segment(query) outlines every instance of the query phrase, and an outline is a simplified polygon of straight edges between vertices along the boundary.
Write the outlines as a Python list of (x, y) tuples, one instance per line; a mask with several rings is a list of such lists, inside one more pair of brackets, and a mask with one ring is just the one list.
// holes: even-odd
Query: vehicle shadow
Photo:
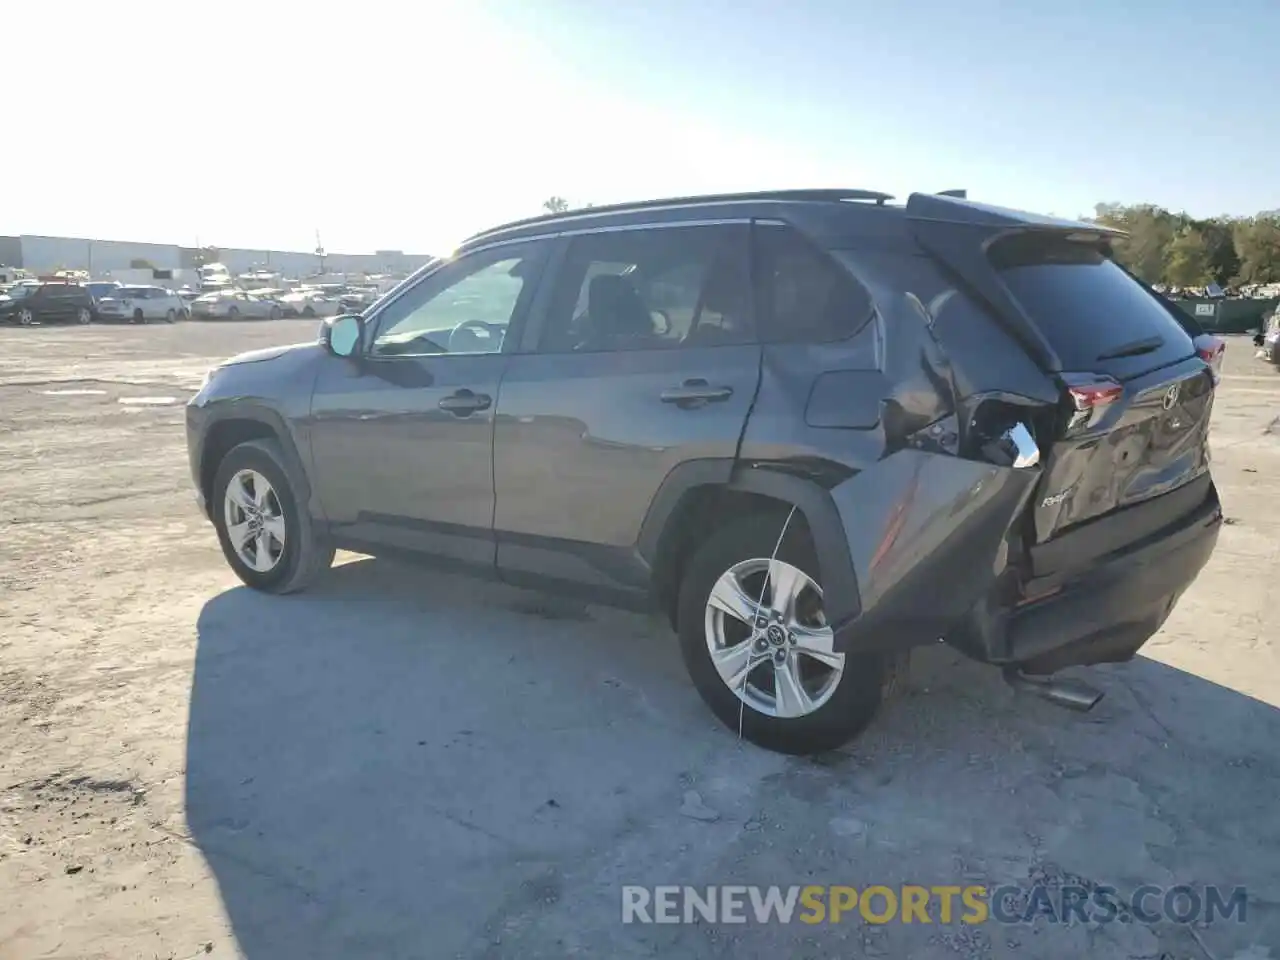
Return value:
[[(1098, 671), (1109, 698), (1085, 717), (1011, 693), (994, 672), (933, 648), (919, 656), (910, 688), (855, 745), (836, 755), (807, 759), (776, 756), (739, 742), (715, 723), (687, 682), (671, 632), (644, 617), (542, 600), (521, 591), (370, 559), (340, 565), (312, 593), (278, 599), (237, 587), (212, 598), (201, 612), (188, 732), (186, 802), (189, 831), (215, 876), (241, 952), (251, 960), (335, 957), (810, 956), (816, 929), (797, 924), (742, 927), (718, 937), (704, 926), (623, 925), (622, 884), (1022, 883), (1053, 875), (1103, 883), (1247, 885), (1251, 897), (1248, 923), (1219, 924), (1196, 935), (1227, 948), (1280, 940), (1280, 822), (1273, 810), (1280, 788), (1280, 713), (1267, 704), (1150, 660)], [(1077, 956), (1101, 939), (1154, 955), (1192, 935), (1184, 928), (1136, 929), (1115, 924), (1100, 935), (1060, 926), (1037, 937), (1036, 957)], [(827, 945), (862, 950), (872, 936), (889, 955), (952, 956), (929, 927), (845, 925), (816, 931)]]

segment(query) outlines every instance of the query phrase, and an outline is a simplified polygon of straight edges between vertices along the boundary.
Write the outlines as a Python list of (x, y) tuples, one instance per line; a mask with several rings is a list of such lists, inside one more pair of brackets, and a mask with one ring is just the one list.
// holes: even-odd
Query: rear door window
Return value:
[(758, 223), (754, 228), (754, 256), (762, 338), (767, 342), (825, 343), (846, 339), (858, 332), (872, 316), (871, 296), (851, 274), (792, 227)]
[(992, 261), (1009, 290), (1044, 335), (1068, 371), (1107, 373), (1122, 379), (1135, 376), (1184, 359), (1195, 352), (1189, 334), (1164, 304), (1095, 246), (1061, 239), (1019, 240), (994, 247)]
[(750, 343), (753, 338), (746, 229), (730, 225), (673, 225), (660, 228), (638, 228), (577, 236), (570, 241), (552, 293), (538, 352), (545, 353), (592, 353), (722, 346)]

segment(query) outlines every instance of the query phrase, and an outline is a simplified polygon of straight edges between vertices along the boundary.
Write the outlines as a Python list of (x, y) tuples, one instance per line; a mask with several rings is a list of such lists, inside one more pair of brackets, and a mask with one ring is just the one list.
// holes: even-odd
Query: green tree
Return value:
[(1224, 286), (1232, 282), (1240, 272), (1240, 262), (1235, 245), (1235, 222), (1233, 218), (1223, 216), (1196, 223), (1196, 227), (1203, 236), (1208, 250), (1211, 277), (1214, 282)]
[(1130, 206), (1111, 203), (1096, 205), (1094, 221), (1127, 231), (1128, 237), (1115, 243), (1117, 259), (1147, 283), (1163, 282), (1168, 249), (1178, 231), (1183, 225), (1175, 215), (1160, 207), (1149, 204)]
[(1238, 221), (1235, 230), (1235, 245), (1240, 261), (1238, 280), (1243, 283), (1271, 283), (1280, 282), (1280, 211), (1271, 211)]
[(1170, 284), (1180, 287), (1202, 287), (1213, 281), (1211, 251), (1204, 235), (1196, 226), (1186, 226), (1176, 235), (1167, 248), (1167, 258), (1164, 270), (1164, 279)]
[(542, 203), (543, 209), (550, 213), (560, 213), (569, 210), (569, 204), (567, 200), (559, 196), (552, 196)]

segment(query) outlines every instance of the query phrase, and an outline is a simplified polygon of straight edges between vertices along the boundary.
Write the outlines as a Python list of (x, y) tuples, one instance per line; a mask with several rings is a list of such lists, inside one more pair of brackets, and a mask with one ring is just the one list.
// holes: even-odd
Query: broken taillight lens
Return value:
[(1062, 375), (1071, 405), (1071, 414), (1068, 429), (1073, 430), (1092, 425), (1104, 414), (1108, 407), (1122, 397), (1124, 389), (1120, 383), (1109, 376), (1098, 374), (1074, 374), (1068, 373)]
[(1076, 411), (1093, 411), (1119, 400), (1123, 393), (1123, 386), (1110, 378), (1100, 378), (1093, 382), (1069, 384), (1068, 392)]
[(1196, 337), (1194, 341), (1198, 355), (1210, 369), (1215, 385), (1219, 382), (1221, 375), (1221, 368), (1225, 352), (1225, 342), (1218, 337), (1208, 334), (1203, 334)]

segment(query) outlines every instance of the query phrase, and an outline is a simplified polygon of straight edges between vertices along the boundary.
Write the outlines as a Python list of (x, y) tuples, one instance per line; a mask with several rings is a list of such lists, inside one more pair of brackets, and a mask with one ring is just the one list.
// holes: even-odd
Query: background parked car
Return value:
[(213, 319), (279, 319), (282, 314), (281, 306), (275, 300), (239, 290), (203, 295), (193, 302), (193, 310), (197, 315)]
[(13, 286), (6, 295), (0, 297), (0, 321), (29, 326), (37, 323), (62, 322), (91, 323), (94, 315), (94, 301), (88, 290), (82, 284), (58, 283), (23, 283)]
[(100, 319), (107, 321), (127, 321), (142, 323), (152, 320), (161, 320), (171, 323), (186, 316), (186, 307), (180, 297), (172, 291), (158, 286), (122, 286), (111, 295), (97, 300), (97, 311)]
[(95, 319), (102, 319), (97, 312), (97, 303), (104, 298), (114, 296), (116, 291), (124, 285), (117, 281), (93, 281), (85, 284), (95, 304)]
[(318, 289), (301, 288), (280, 298), (280, 305), (285, 315), (308, 317), (327, 317), (336, 315), (342, 312), (342, 301), (337, 297), (331, 296)]
[(380, 295), (377, 289), (373, 287), (352, 287), (339, 297), (342, 313), (359, 313), (371, 306), (379, 299)]
[(1262, 356), (1268, 361), (1274, 364), (1280, 365), (1280, 308), (1265, 321), (1265, 327), (1255, 340), (1255, 344), (1262, 348)]

